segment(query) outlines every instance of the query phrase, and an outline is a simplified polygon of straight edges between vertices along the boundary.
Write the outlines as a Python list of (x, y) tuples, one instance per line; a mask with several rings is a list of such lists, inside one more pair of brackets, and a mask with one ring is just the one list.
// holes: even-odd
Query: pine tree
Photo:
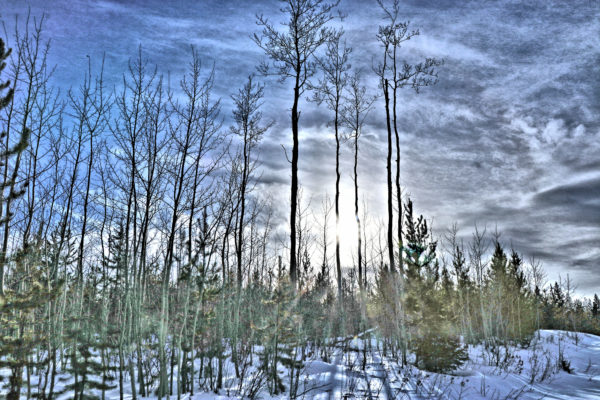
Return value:
[(562, 308), (565, 304), (566, 303), (566, 299), (564, 294), (558, 282), (555, 282), (554, 285), (550, 285), (550, 301), (553, 306), (558, 309)]
[(452, 298), (454, 289), (454, 283), (451, 278), (450, 274), (447, 268), (443, 266), (441, 274), (441, 286), (444, 293), (444, 295), (449, 301)]
[(597, 294), (594, 294), (594, 296), (592, 304), (591, 313), (594, 318), (598, 318), (600, 315), (600, 299)]
[[(9, 88), (11, 83), (9, 80), (5, 82), (0, 84), (0, 91), (8, 90), (8, 92), (0, 98), (0, 110), (5, 108), (12, 102), (14, 94), (14, 88)], [(10, 55), (13, 49), (6, 49), (4, 41), (0, 37), (0, 74), (6, 66), (6, 61)]]
[(262, 340), (264, 348), (261, 358), (261, 368), (267, 376), (267, 384), (271, 395), (275, 395), (285, 391), (285, 386), (282, 379), (279, 375), (277, 367), (278, 363), (286, 365), (289, 369), (292, 387), (294, 383), (293, 375), (303, 366), (296, 358), (296, 354), (298, 329), (301, 325), (299, 316), (296, 311), (294, 289), (287, 280), (283, 280), (267, 299), (263, 300), (264, 311), (261, 326), (254, 326)]
[(415, 220), (413, 213), (413, 203), (409, 198), (405, 205), (405, 245), (401, 250), (404, 254), (403, 259), (407, 282), (407, 286), (411, 285), (410, 281), (417, 283), (423, 279), (436, 281), (439, 276), (439, 269), (436, 263), (436, 254), (437, 242), (432, 240), (427, 222), (422, 215)]
[(456, 246), (453, 256), (452, 265), (455, 276), (457, 281), (458, 289), (462, 291), (467, 289), (471, 283), (469, 275), (469, 268), (466, 262), (462, 249), (458, 246)]
[(73, 400), (95, 400), (100, 398), (91, 392), (95, 390), (104, 392), (117, 386), (110, 383), (113, 379), (111, 373), (117, 369), (108, 365), (104, 356), (100, 362), (96, 357), (109, 348), (115, 350), (117, 346), (113, 344), (116, 340), (110, 341), (106, 335), (99, 335), (99, 333), (105, 333), (106, 327), (100, 326), (101, 320), (92, 314), (91, 308), (88, 314), (78, 318), (73, 318), (64, 337), (71, 343), (68, 367), (64, 370), (70, 377), (74, 377), (74, 381), (66, 385), (59, 394), (73, 392)]
[(414, 219), (412, 202), (410, 198), (405, 205), (405, 215), (404, 262), (406, 298), (404, 302), (408, 323), (412, 338), (411, 345), (416, 357), (416, 363), (418, 367), (435, 372), (443, 372), (455, 369), (463, 364), (467, 359), (467, 354), (458, 337), (452, 330), (452, 304), (447, 295), (453, 288), (448, 271), (444, 268), (441, 275), (436, 253), (437, 242), (432, 240), (431, 233), (423, 216)]
[(104, 285), (113, 284), (117, 291), (124, 273), (125, 249), (125, 242), (124, 230), (122, 222), (120, 222), (114, 232), (109, 232), (108, 243), (108, 254), (103, 256), (102, 261), (102, 265), (105, 272), (105, 280)]
[(528, 287), (528, 282), (524, 271), (522, 257), (514, 250), (512, 250), (510, 260), (508, 264), (507, 279), (505, 290), (505, 304), (507, 307), (506, 312), (508, 320), (508, 332), (510, 339), (514, 340), (522, 344), (528, 343), (535, 330), (535, 302)]
[(510, 260), (508, 266), (508, 274), (511, 286), (517, 293), (522, 294), (526, 290), (527, 286), (527, 281), (523, 267), (523, 261), (519, 254), (514, 250), (512, 250)]
[(489, 276), (489, 280), (491, 284), (496, 284), (500, 285), (504, 284), (506, 278), (507, 272), (507, 258), (505, 253), (499, 241), (495, 241), (495, 247), (494, 252), (490, 263)]
[[(10, 222), (13, 216), (11, 209), (11, 203), (15, 200), (23, 196), (28, 182), (23, 182), (20, 188), (17, 187), (17, 178), (21, 157), (29, 143), (30, 132), (24, 123), (17, 142), (12, 145), (10, 143), (10, 134), (2, 127), (0, 127), (0, 139), (6, 140), (0, 148), (0, 164), (4, 169), (4, 179), (1, 185), (0, 192), (0, 225), (4, 225), (2, 243), (2, 250), (0, 253), (0, 296), (4, 294), (6, 267), (8, 256), (7, 252), (9, 240), (9, 232)], [(0, 78), (0, 110), (8, 107), (14, 99), (14, 85), (12, 88), (10, 79), (4, 82)], [(11, 49), (6, 49), (3, 40), (0, 38), (0, 76), (6, 65), (6, 61), (11, 53)], [(15, 161), (12, 170), (9, 175), (9, 160), (14, 157)], [(1, 93), (8, 89), (4, 95)]]
[(31, 368), (41, 365), (32, 361), (32, 354), (47, 341), (46, 334), (42, 328), (44, 321), (40, 314), (44, 306), (57, 297), (61, 289), (60, 285), (50, 289), (48, 282), (48, 273), (44, 268), (35, 247), (31, 246), (26, 250), (19, 251), (12, 257), (15, 267), (12, 276), (14, 284), (9, 286), (0, 297), (0, 368), (9, 368), (11, 373), (7, 386), (8, 390), (6, 400), (15, 400), (20, 398), (20, 392), (23, 384), (22, 380), (24, 367)]

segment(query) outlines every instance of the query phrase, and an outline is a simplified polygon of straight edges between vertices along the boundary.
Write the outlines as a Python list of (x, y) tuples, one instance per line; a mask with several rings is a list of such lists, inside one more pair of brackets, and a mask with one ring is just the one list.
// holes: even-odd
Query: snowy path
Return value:
[(327, 389), (328, 393), (328, 397), (330, 400), (335, 398), (337, 393), (337, 387), (339, 387), (338, 378), (343, 372), (343, 368), (341, 364), (343, 359), (343, 352), (339, 351), (336, 356), (331, 369), (328, 381), (328, 387)]
[(384, 389), (384, 393), (387, 399), (391, 399), (395, 398), (394, 394), (390, 385), (389, 378), (389, 374), (385, 367), (385, 365), (382, 360), (378, 352), (379, 351), (374, 351), (372, 357), (373, 355), (374, 364), (377, 366), (375, 370), (376, 374), (377, 375), (373, 375), (373, 378), (380, 380)]

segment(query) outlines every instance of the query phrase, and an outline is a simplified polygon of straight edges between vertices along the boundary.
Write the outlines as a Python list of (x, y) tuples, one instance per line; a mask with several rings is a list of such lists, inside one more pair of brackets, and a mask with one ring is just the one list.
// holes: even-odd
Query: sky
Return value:
[[(399, 57), (413, 63), (427, 57), (444, 58), (437, 85), (416, 94), (406, 90), (400, 92), (398, 113), (401, 136), (401, 176), (404, 193), (413, 199), (416, 211), (432, 221), (438, 237), (456, 222), (461, 240), (468, 241), (475, 226), (500, 231), (502, 243), (542, 262), (551, 281), (568, 275), (576, 283), (578, 294), (587, 295), (600, 291), (600, 0), (543, 0), (521, 1), (499, 0), (414, 0), (401, 2), (401, 17), (422, 33), (404, 44)], [(250, 36), (260, 32), (255, 16), (261, 13), (277, 24), (282, 18), (277, 0), (237, 1), (101, 0), (3, 0), (0, 15), (10, 36), (18, 14), (22, 23), (29, 7), (33, 16), (46, 15), (44, 35), (51, 40), (50, 63), (55, 64), (54, 83), (65, 90), (82, 82), (89, 55), (96, 68), (105, 53), (107, 82), (118, 87), (128, 63), (141, 45), (145, 57), (174, 80), (182, 76), (191, 59), (191, 46), (198, 50), (207, 70), (214, 65), (216, 73), (215, 94), (223, 99), (223, 114), (227, 121), (231, 108), (230, 97), (265, 57)], [(290, 146), (291, 86), (267, 77), (264, 115), (276, 123), (260, 144), (261, 190), (273, 196), (280, 224), (287, 223), (290, 170), (281, 146)], [(303, 100), (300, 124), (300, 180), (305, 196), (317, 209), (325, 193), (333, 197), (335, 144), (328, 111)], [(363, 131), (359, 161), (359, 186), (375, 228), (377, 220), (385, 216), (385, 157), (387, 146), (382, 99), (377, 101)], [(375, 37), (383, 15), (374, 0), (341, 0), (339, 8), (346, 16), (342, 23), (348, 45), (352, 47), (351, 66), (362, 71), (372, 94), (380, 94), (372, 70), (383, 55)], [(348, 254), (355, 241), (353, 212), (352, 149), (346, 144), (342, 148), (341, 218), (343, 251)]]

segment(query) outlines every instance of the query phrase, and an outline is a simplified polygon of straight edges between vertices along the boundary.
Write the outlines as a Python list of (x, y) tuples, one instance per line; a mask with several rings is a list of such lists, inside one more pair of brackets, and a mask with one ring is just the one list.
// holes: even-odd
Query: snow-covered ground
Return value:
[[(436, 374), (420, 371), (413, 367), (402, 368), (374, 349), (367, 358), (367, 367), (361, 371), (362, 354), (352, 350), (362, 350), (363, 341), (355, 340), (350, 343), (350, 350), (344, 353), (338, 351), (332, 363), (313, 361), (306, 369), (306, 374), (315, 390), (306, 394), (306, 398), (315, 399), (539, 399), (600, 399), (600, 336), (559, 331), (542, 331), (527, 349), (512, 349), (501, 367), (490, 366), (493, 360), (481, 345), (469, 349), (469, 360), (462, 369), (450, 375)], [(564, 371), (561, 367), (560, 357), (570, 364), (571, 373)], [(287, 396), (278, 396), (282, 399)]]
[[(511, 348), (508, 353), (501, 351), (499, 366), (497, 366), (492, 353), (479, 346), (469, 348), (469, 361), (459, 370), (450, 375), (428, 373), (412, 367), (400, 367), (397, 361), (383, 355), (380, 344), (374, 339), (365, 340), (357, 338), (339, 341), (342, 345), (334, 347), (326, 362), (314, 353), (301, 370), (297, 398), (306, 399), (536, 399), (600, 399), (600, 336), (578, 333), (543, 330), (538, 333), (527, 349)], [(239, 399), (242, 392), (247, 392), (259, 362), (259, 357), (255, 357), (247, 372), (248, 377), (242, 385), (236, 380), (233, 365), (227, 360), (224, 369), (224, 388), (218, 395), (211, 392), (200, 392), (191, 397), (188, 393), (180, 398), (188, 400), (227, 399)], [(269, 399), (289, 399), (289, 392), (274, 396), (270, 396), (265, 386), (256, 398)], [(280, 364), (280, 376), (285, 386), (289, 390), (289, 371)], [(119, 389), (114, 389), (107, 393), (106, 399), (119, 399)], [(363, 350), (367, 345), (367, 359), (363, 370)], [(125, 399), (132, 399), (127, 384)], [(70, 398), (70, 392), (57, 398)]]

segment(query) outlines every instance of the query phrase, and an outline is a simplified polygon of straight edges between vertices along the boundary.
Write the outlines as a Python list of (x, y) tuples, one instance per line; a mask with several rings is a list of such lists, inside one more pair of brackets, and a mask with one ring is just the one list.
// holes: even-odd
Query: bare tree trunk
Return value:
[(339, 188), (340, 184), (340, 170), (339, 166), (340, 150), (339, 123), (338, 117), (339, 113), (339, 99), (335, 106), (335, 117), (334, 122), (335, 130), (336, 152), (336, 164), (335, 199), (336, 229), (336, 267), (338, 291), (338, 299), (342, 302), (342, 275), (340, 255), (339, 221), (339, 202), (340, 192)]
[[(297, 73), (294, 91), (294, 100), (291, 113), (293, 142), (291, 166), (292, 171), (291, 182), (291, 197), (290, 220), (290, 272), (289, 270), (291, 284), (296, 289), (297, 281), (297, 261), (296, 257), (297, 245), (296, 221), (297, 215), (298, 191), (298, 124), (299, 118), (298, 109), (298, 105), (300, 94), (300, 77)], [(299, 72), (301, 67), (298, 63), (297, 69)]]
[(391, 159), (393, 150), (392, 141), (392, 136), (389, 105), (390, 101), (389, 96), (389, 87), (388, 80), (385, 79), (383, 88), (384, 92), (387, 130), (387, 140), (388, 148), (386, 161), (387, 179), (387, 207), (388, 221), (387, 238), (389, 262), (390, 263), (389, 267), (392, 274), (395, 270), (394, 253), (395, 244), (394, 246), (393, 220), (393, 199), (392, 178)]
[(397, 236), (399, 252), (398, 263), (398, 270), (401, 275), (403, 274), (403, 248), (402, 225), (402, 218), (403, 214), (402, 205), (402, 195), (400, 181), (400, 143), (399, 134), (397, 126), (397, 95), (398, 85), (396, 53), (398, 46), (394, 44), (392, 55), (392, 70), (394, 78), (394, 82), (392, 96), (393, 97), (392, 114), (394, 132), (396, 148), (396, 167), (395, 186), (396, 186), (398, 218), (397, 225)]
[(326, 28), (326, 24), (334, 18), (331, 12), (338, 4), (339, 0), (331, 4), (326, 3), (322, 0), (317, 0), (309, 2), (298, 0), (286, 0), (287, 5), (280, 11), (289, 14), (289, 20), (286, 24), (289, 29), (286, 33), (281, 33), (267, 20), (262, 16), (258, 16), (258, 25), (263, 27), (262, 36), (254, 35), (254, 41), (271, 59), (279, 70), (282, 79), (290, 78), (294, 79), (294, 85), (293, 104), (291, 112), (292, 137), (293, 143), (292, 151), (291, 170), (290, 245), (290, 279), (293, 287), (296, 288), (298, 275), (297, 268), (297, 243), (296, 230), (298, 191), (298, 144), (299, 100), (307, 81), (315, 72), (309, 63), (316, 50), (334, 36), (334, 32), (330, 29)]
[[(364, 289), (363, 274), (362, 247), (362, 238), (361, 223), (359, 215), (359, 195), (358, 174), (357, 170), (358, 162), (358, 153), (359, 149), (358, 144), (358, 139), (359, 133), (356, 131), (354, 139), (354, 165), (353, 169), (354, 175), (354, 195), (355, 217), (357, 224), (357, 231), (358, 235), (357, 242), (357, 251), (358, 273), (358, 282), (360, 290)], [(366, 271), (365, 272), (364, 278), (366, 281)]]

